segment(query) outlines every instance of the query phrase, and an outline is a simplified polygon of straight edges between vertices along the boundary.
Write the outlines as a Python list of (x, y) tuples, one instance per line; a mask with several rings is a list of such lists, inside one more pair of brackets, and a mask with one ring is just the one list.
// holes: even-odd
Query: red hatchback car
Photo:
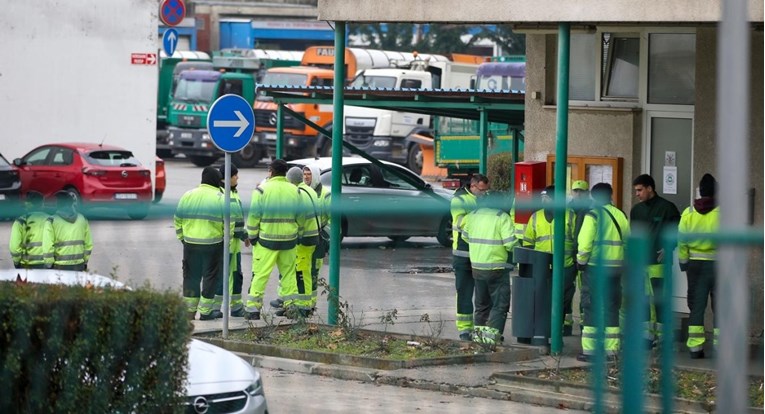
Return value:
[(153, 197), (151, 173), (149, 169), (143, 167), (130, 151), (116, 146), (91, 143), (55, 143), (37, 147), (21, 158), (15, 159), (13, 163), (17, 167), (21, 180), (21, 190), (23, 195), (30, 191), (38, 191), (47, 198), (59, 191), (64, 190), (73, 193), (84, 207), (105, 206), (118, 206), (126, 209), (132, 219), (141, 219), (146, 217)]

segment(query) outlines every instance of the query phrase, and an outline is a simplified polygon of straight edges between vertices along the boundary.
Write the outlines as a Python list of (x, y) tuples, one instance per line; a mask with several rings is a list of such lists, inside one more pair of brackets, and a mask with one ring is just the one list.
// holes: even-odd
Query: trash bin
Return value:
[(551, 332), (552, 271), (551, 266), (553, 258), (552, 254), (522, 247), (515, 247), (514, 252), (514, 259), (519, 266), (518, 276), (514, 276), (512, 282), (512, 336), (516, 337), (519, 343), (524, 343), (539, 346), (548, 346)]

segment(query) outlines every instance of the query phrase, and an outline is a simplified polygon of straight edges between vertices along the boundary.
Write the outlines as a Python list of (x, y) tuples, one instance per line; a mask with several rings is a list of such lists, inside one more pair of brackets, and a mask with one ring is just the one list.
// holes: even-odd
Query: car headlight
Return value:
[(254, 397), (260, 395), (260, 396), (264, 396), (264, 392), (262, 382), (260, 378), (258, 378), (244, 390), (249, 395)]
[(373, 144), (373, 146), (378, 147), (386, 147), (390, 145), (390, 141), (386, 140), (375, 140)]
[(207, 141), (211, 140), (210, 139), (210, 137), (208, 133), (203, 133), (202, 136), (202, 140)]

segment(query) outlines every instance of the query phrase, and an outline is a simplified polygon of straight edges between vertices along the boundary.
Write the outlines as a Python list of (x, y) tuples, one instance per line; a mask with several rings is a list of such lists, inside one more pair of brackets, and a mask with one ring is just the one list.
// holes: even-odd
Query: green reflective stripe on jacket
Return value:
[(464, 250), (452, 250), (452, 254), (453, 256), (464, 257), (469, 257), (469, 252)]
[[(692, 207), (687, 207), (682, 215), (678, 227), (679, 233), (716, 233), (719, 228), (719, 206), (705, 214), (701, 214)], [(717, 247), (715, 243), (707, 239), (695, 239), (691, 240), (680, 240), (678, 243), (678, 258), (681, 263), (687, 263), (689, 259), (698, 260), (715, 260)]]
[[(587, 264), (594, 265), (600, 263), (601, 256), (605, 266), (613, 267), (621, 265), (624, 258), (624, 248), (623, 241), (629, 234), (629, 223), (624, 213), (613, 205), (609, 204), (601, 207), (596, 207), (586, 214), (578, 238), (577, 262), (583, 265)], [(599, 220), (603, 220), (604, 232), (599, 234)], [(609, 214), (601, 210), (608, 210)], [(614, 223), (614, 219), (618, 224), (618, 226)]]
[(53, 234), (53, 264), (60, 265), (69, 265), (86, 264), (89, 260), (93, 245), (89, 224), (85, 217), (78, 213), (73, 223), (68, 221), (58, 214), (55, 214), (51, 222), (51, 226)]
[(298, 187), (290, 183), (282, 176), (270, 177), (266, 182), (262, 184), (252, 193), (251, 204), (247, 220), (248, 235), (251, 239), (257, 238), (262, 246), (275, 250), (289, 249), (293, 247), (304, 230), (306, 221), (305, 214), (301, 209), (301, 202)]
[(513, 234), (513, 226), (509, 215), (499, 210), (487, 208), (480, 208), (468, 214), (465, 219), (464, 230), (469, 236), (470, 245), (469, 256), (473, 267), (480, 269), (490, 269), (505, 268), (508, 254), (518, 241)]
[[(224, 196), (219, 187), (203, 184), (187, 192), (180, 198), (174, 217), (174, 224), (177, 236), (179, 240), (194, 244), (214, 244), (222, 242), (224, 237)], [(234, 229), (226, 229), (230, 232)]]

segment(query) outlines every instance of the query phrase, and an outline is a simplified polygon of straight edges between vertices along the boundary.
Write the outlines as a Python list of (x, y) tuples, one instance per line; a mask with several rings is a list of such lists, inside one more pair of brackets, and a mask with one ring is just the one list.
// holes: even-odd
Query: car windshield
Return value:
[(396, 77), (378, 76), (367, 76), (361, 75), (355, 79), (351, 85), (351, 87), (383, 88), (396, 88)]
[(115, 166), (124, 167), (141, 165), (140, 163), (133, 155), (130, 151), (118, 150), (100, 150), (87, 153), (86, 158), (90, 164), (102, 166)]
[(215, 81), (211, 81), (195, 79), (180, 79), (174, 94), (174, 99), (179, 101), (207, 103), (211, 102), (215, 91)]
[(4, 157), (1, 153), (0, 156), (0, 167), (6, 167), (10, 165), (8, 161)]
[(281, 73), (271, 72), (267, 72), (263, 79), (261, 83), (265, 85), (293, 86), (306, 86), (307, 76), (303, 74)]

